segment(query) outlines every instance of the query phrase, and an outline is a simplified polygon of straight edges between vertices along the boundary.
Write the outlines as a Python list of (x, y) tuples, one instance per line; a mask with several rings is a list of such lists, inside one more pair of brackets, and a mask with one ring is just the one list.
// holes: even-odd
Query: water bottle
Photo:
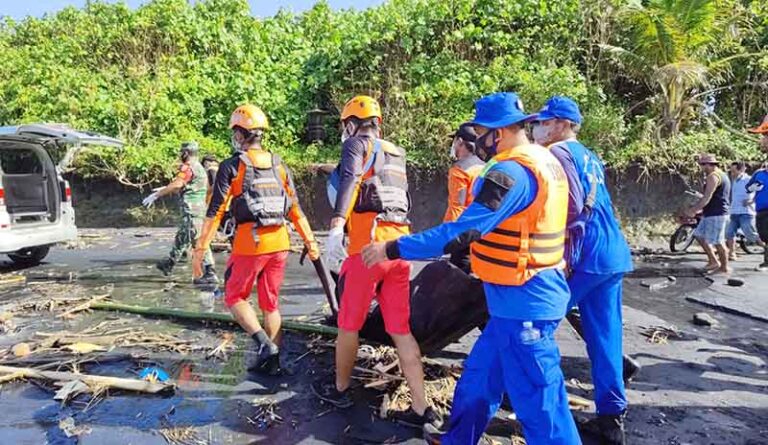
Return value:
[(523, 324), (523, 329), (520, 334), (520, 339), (522, 344), (528, 345), (533, 344), (539, 341), (541, 337), (541, 333), (539, 329), (535, 328), (532, 321), (524, 321)]

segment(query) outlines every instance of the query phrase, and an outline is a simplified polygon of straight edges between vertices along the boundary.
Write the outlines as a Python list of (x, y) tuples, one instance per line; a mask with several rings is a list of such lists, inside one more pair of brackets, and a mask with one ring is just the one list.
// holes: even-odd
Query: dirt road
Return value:
[[(178, 340), (174, 350), (152, 347), (122, 346), (108, 353), (130, 353), (132, 356), (81, 365), (84, 373), (134, 377), (141, 368), (152, 365), (165, 369), (180, 385), (175, 394), (169, 397), (111, 393), (94, 402), (84, 395), (65, 405), (53, 400), (51, 387), (30, 382), (4, 383), (0, 389), (0, 435), (2, 443), (163, 444), (169, 432), (186, 437), (187, 443), (246, 444), (294, 444), (421, 443), (416, 432), (377, 417), (381, 394), (372, 390), (358, 391), (356, 408), (343, 412), (332, 410), (312, 398), (308, 383), (332, 370), (332, 353), (321, 345), (327, 341), (288, 332), (284, 344), (287, 376), (246, 380), (242, 357), (245, 340), (241, 334), (227, 357), (205, 359), (230, 329), (224, 325), (188, 323), (100, 312), (79, 315), (68, 321), (41, 307), (14, 313), (12, 330), (0, 335), (0, 351), (23, 341), (39, 340), (40, 333), (79, 332), (98, 326), (164, 334)], [(723, 278), (710, 282), (695, 269), (704, 263), (700, 254), (676, 256), (650, 254), (636, 257), (637, 271), (625, 281), (625, 350), (644, 366), (629, 391), (628, 436), (631, 444), (759, 444), (768, 436), (768, 323), (761, 317), (768, 316), (768, 275), (747, 271), (757, 264), (758, 256), (746, 257), (736, 264), (736, 275), (747, 283), (740, 288), (725, 285)], [(63, 295), (95, 295), (107, 286), (115, 302), (201, 311), (224, 311), (222, 303), (211, 291), (198, 291), (189, 284), (189, 269), (184, 265), (170, 280), (159, 275), (152, 265), (167, 252), (173, 232), (160, 229), (83, 231), (80, 243), (55, 248), (45, 264), (18, 272), (7, 263), (0, 265), (0, 273), (17, 272), (26, 276), (28, 284), (0, 287), (0, 313), (22, 302), (55, 300)], [(282, 295), (283, 315), (306, 320), (321, 319), (326, 301), (309, 265), (299, 266), (298, 255), (292, 255)], [(569, 392), (591, 398), (589, 364), (583, 345), (566, 323), (558, 331)], [(478, 332), (472, 333), (436, 357), (443, 362), (461, 362)], [(494, 441), (507, 444), (514, 425), (502, 411), (488, 432)], [(696, 327), (690, 319), (701, 311), (715, 318), (717, 327)], [(85, 431), (67, 438), (69, 417)], [(277, 413), (280, 420), (264, 421), (264, 412)], [(588, 417), (590, 412), (578, 412), (577, 417)]]

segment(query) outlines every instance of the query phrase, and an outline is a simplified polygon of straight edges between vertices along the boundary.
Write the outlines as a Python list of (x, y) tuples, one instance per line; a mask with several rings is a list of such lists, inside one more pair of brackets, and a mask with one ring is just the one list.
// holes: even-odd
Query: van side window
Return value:
[(0, 149), (0, 169), (4, 173), (9, 175), (20, 174), (43, 174), (43, 166), (38, 156), (33, 150), (27, 149), (12, 148), (10, 149)]

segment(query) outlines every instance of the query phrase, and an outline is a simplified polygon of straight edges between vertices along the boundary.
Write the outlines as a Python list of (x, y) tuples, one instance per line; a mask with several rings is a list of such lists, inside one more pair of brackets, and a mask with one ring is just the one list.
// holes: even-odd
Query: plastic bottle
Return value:
[(523, 329), (520, 334), (520, 339), (522, 344), (528, 345), (533, 344), (539, 341), (541, 337), (541, 333), (539, 329), (535, 328), (532, 321), (524, 321), (523, 324)]

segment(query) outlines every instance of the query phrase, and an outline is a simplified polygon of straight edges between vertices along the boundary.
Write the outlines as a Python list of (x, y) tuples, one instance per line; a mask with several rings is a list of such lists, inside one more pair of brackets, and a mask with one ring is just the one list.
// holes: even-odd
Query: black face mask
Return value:
[[(475, 154), (481, 159), (486, 162), (495, 156), (497, 151), (497, 144), (495, 136), (496, 130), (491, 129), (482, 135), (476, 138), (475, 147)], [(486, 143), (489, 137), (491, 138), (491, 142), (488, 146)]]

